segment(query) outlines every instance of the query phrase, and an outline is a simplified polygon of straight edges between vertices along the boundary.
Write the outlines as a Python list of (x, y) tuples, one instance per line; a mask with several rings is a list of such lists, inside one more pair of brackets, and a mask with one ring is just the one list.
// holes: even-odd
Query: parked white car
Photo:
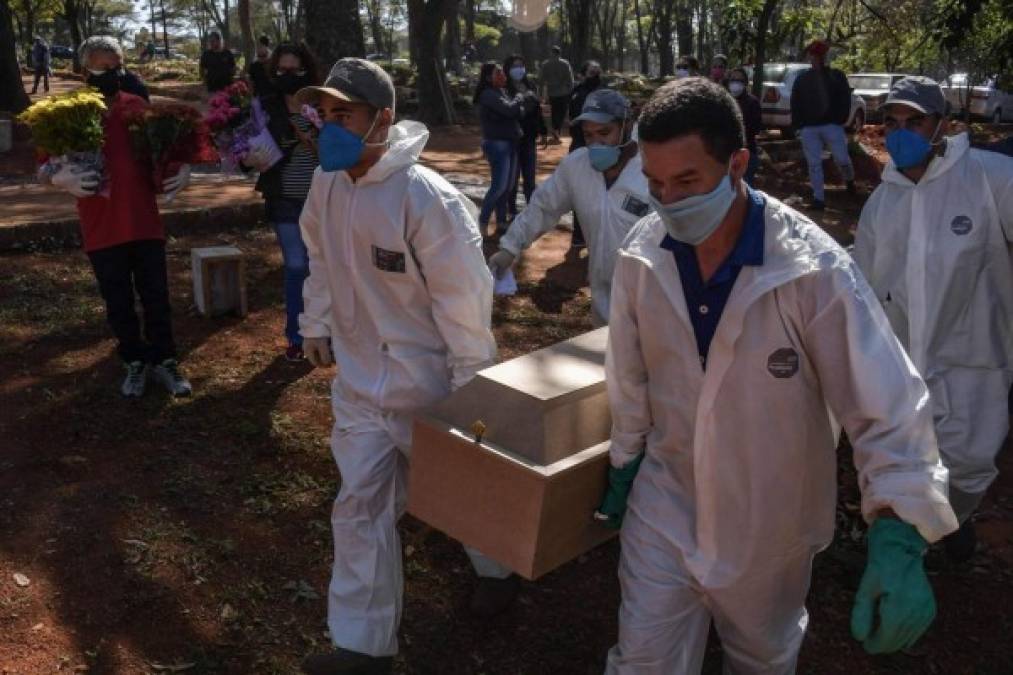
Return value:
[(847, 76), (854, 93), (861, 97), (865, 103), (866, 120), (880, 119), (882, 115), (880, 108), (885, 101), (891, 89), (896, 82), (907, 76), (906, 74), (892, 73), (858, 73)]
[(953, 74), (941, 83), (944, 95), (950, 107), (950, 113), (956, 115), (970, 114), (972, 118), (983, 119), (996, 123), (1013, 121), (1013, 94), (999, 89), (995, 78), (989, 78), (983, 84), (972, 86), (967, 74)]
[[(761, 99), (762, 120), (765, 127), (780, 129), (783, 136), (789, 137), (794, 134), (791, 125), (791, 110), (790, 99), (792, 88), (800, 73), (812, 67), (807, 63), (769, 63), (763, 67), (763, 91)], [(851, 101), (851, 109), (845, 127), (851, 133), (861, 128), (866, 123), (866, 105), (863, 99), (852, 90)]]

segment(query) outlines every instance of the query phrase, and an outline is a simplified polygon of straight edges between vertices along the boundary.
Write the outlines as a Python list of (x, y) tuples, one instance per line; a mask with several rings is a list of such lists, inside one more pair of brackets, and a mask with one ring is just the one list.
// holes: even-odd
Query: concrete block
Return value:
[(245, 261), (239, 248), (228, 246), (191, 249), (191, 261), (195, 303), (200, 314), (207, 316), (229, 313), (245, 316), (247, 312), (247, 300), (245, 278)]

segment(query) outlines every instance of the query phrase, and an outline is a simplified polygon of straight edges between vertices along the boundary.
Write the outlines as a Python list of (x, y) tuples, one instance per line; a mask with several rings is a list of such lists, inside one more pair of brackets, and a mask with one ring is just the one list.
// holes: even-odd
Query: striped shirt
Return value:
[[(311, 184), (314, 171), (318, 164), (318, 160), (315, 150), (309, 147), (297, 135), (292, 140), (282, 144), (282, 149), (288, 152), (291, 147), (290, 161), (282, 167), (282, 193), (284, 198), (302, 201), (306, 199)], [(301, 113), (290, 113), (290, 120), (304, 137), (309, 138), (313, 129), (311, 124)]]

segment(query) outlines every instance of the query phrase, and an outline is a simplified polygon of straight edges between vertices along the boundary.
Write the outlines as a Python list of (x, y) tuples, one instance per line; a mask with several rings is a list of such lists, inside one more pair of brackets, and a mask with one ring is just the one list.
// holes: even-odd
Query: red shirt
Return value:
[(120, 91), (110, 105), (104, 120), (105, 139), (103, 149), (108, 191), (108, 196), (98, 195), (77, 200), (84, 250), (88, 252), (132, 241), (157, 239), (164, 240), (164, 229), (158, 211), (151, 168), (135, 158), (131, 145), (127, 126), (123, 116), (126, 111), (148, 105), (141, 97)]

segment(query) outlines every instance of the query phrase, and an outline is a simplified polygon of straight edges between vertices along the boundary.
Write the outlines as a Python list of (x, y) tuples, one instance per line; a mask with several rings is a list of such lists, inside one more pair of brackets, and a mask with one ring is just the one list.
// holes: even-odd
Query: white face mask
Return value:
[(746, 88), (745, 82), (734, 81), (729, 83), (729, 90), (732, 95), (736, 97), (740, 96), (744, 92)]

